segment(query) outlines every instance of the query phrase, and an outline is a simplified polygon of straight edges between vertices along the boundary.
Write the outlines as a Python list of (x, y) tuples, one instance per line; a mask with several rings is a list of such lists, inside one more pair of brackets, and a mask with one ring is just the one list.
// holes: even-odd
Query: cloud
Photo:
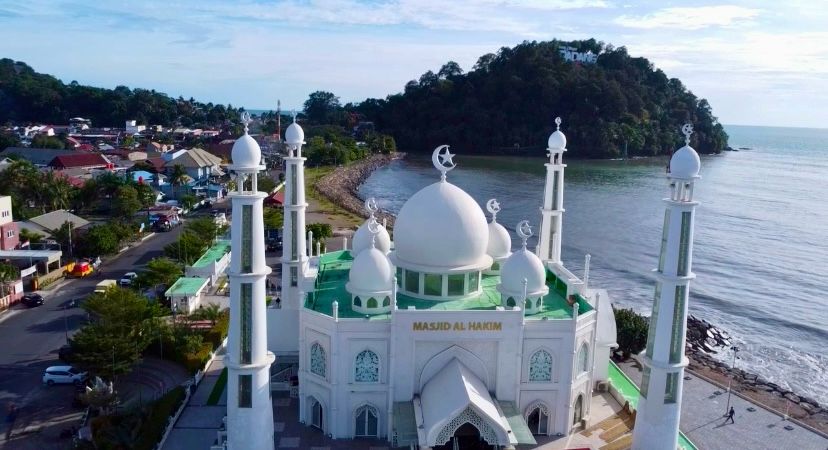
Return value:
[(721, 5), (717, 6), (689, 7), (677, 7), (664, 9), (642, 16), (623, 15), (616, 18), (613, 23), (629, 28), (645, 29), (668, 28), (687, 30), (697, 30), (710, 27), (727, 27), (742, 22), (748, 22), (760, 15), (760, 10), (731, 5)]

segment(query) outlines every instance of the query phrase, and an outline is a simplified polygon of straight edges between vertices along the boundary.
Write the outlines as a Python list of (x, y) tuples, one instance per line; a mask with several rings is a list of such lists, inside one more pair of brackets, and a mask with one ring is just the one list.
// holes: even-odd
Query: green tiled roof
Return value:
[(230, 251), (230, 240), (218, 240), (215, 244), (208, 249), (192, 266), (197, 268), (206, 266), (222, 258), (227, 253)]
[(194, 277), (181, 277), (165, 292), (165, 296), (191, 296), (196, 294), (208, 281), (206, 278)]
[[(320, 265), (315, 290), (307, 296), (305, 307), (332, 317), (332, 304), (335, 299), (339, 302), (339, 318), (364, 318), (363, 314), (356, 312), (350, 307), (351, 295), (345, 288), (353, 259), (348, 251), (338, 251), (324, 254), (320, 258)], [(415, 298), (401, 293), (397, 295), (397, 309), (407, 309), (410, 305), (419, 310), (446, 311), (481, 310), (492, 310), (501, 305), (500, 294), (495, 288), (500, 281), (500, 276), (483, 275), (481, 280), (482, 290), (481, 294), (448, 301), (432, 301)], [(572, 319), (572, 310), (561, 293), (566, 291), (555, 287), (555, 283), (562, 284), (549, 272), (547, 282), (551, 292), (544, 298), (542, 311), (535, 314), (526, 316), (527, 320), (556, 319)], [(585, 299), (579, 297), (579, 312), (584, 313), (593, 310)], [(369, 320), (386, 320), (390, 318), (390, 313), (369, 315)]]

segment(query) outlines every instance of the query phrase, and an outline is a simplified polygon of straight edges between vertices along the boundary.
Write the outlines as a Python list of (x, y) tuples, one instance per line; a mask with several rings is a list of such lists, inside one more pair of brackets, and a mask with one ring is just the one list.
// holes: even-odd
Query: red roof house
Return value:
[(59, 170), (74, 168), (90, 169), (95, 168), (108, 168), (112, 166), (112, 164), (107, 158), (100, 154), (94, 153), (78, 153), (76, 154), (61, 155), (54, 158), (49, 164), (51, 168)]
[(284, 190), (280, 190), (270, 195), (264, 199), (264, 205), (270, 206), (283, 207), (284, 203)]

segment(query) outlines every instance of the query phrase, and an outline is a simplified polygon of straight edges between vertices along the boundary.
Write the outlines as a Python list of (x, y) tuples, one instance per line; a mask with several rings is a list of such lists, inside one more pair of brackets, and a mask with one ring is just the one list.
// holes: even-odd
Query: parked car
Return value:
[(268, 239), (267, 244), (266, 251), (271, 251), (269, 252), (277, 251), (282, 249), (282, 243), (281, 239)]
[(94, 269), (91, 263), (85, 261), (81, 261), (74, 264), (69, 275), (73, 277), (82, 278), (80, 277), (85, 277), (93, 273)]
[(43, 383), (51, 386), (55, 384), (71, 384), (80, 385), (84, 383), (88, 376), (87, 372), (83, 372), (71, 366), (50, 366), (45, 371), (42, 380)]
[(117, 283), (121, 286), (128, 286), (132, 285), (134, 281), (137, 277), (137, 273), (133, 272), (127, 272)]
[(32, 307), (40, 306), (44, 304), (44, 300), (42, 296), (38, 294), (27, 294), (22, 297), (21, 302), (24, 305), (31, 308)]

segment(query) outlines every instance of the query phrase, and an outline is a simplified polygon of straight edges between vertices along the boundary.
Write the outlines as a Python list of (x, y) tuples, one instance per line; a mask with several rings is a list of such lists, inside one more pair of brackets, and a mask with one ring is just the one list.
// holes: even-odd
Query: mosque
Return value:
[[(226, 362), (228, 368), (227, 449), (273, 449), (273, 416), (270, 393), (270, 364), (296, 360), (298, 383), (290, 393), (299, 399), (299, 421), (335, 439), (372, 438), (387, 440), (392, 447), (445, 449), (506, 448), (535, 444), (537, 435), (567, 435), (582, 428), (589, 418), (592, 392), (606, 387), (610, 349), (617, 345), (611, 300), (605, 291), (588, 287), (589, 255), (580, 279), (561, 262), (565, 137), (559, 128), (548, 139), (548, 157), (540, 224), (502, 224), (496, 220), (500, 205), (495, 198), (485, 202), (488, 219), (480, 203), (450, 180), (455, 156), (445, 144), (434, 150), (435, 181), (410, 197), (399, 212), (392, 232), (375, 218), (376, 199), (366, 200), (367, 219), (341, 250), (321, 253), (305, 226), (304, 132), (295, 121), (285, 131), (287, 148), (282, 269), (282, 301), (278, 308), (265, 306), (265, 278), (270, 272), (264, 261), (262, 202), (265, 194), (257, 192), (255, 175), (262, 167), (259, 146), (246, 134), (234, 144), (231, 168), (239, 178), (232, 199), (231, 325)], [(538, 246), (529, 249), (526, 241), (538, 231)], [(512, 226), (519, 240), (514, 243), (507, 228)]]

